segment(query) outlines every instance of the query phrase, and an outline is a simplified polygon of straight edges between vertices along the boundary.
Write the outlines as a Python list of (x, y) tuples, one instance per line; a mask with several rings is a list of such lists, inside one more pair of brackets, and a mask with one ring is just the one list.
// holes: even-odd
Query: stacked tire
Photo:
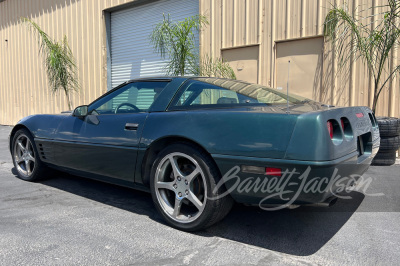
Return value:
[(377, 121), (379, 126), (380, 138), (381, 136), (380, 148), (377, 154), (373, 160), (372, 165), (386, 166), (393, 165), (396, 161), (396, 153), (400, 146), (400, 119), (392, 117), (377, 117)]

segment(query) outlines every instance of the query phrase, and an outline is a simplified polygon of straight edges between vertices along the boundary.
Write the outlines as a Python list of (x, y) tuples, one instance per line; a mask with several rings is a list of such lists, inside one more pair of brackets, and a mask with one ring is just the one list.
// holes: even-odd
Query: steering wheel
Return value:
[(114, 113), (117, 114), (120, 108), (124, 106), (127, 106), (133, 109), (138, 112), (140, 112), (140, 109), (134, 105), (130, 103), (122, 103), (118, 105), (115, 110)]

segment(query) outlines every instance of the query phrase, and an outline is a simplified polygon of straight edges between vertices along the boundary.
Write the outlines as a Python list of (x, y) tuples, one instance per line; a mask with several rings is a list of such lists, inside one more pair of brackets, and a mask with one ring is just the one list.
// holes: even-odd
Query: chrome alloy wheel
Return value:
[(36, 164), (35, 154), (32, 143), (29, 139), (25, 134), (20, 134), (14, 143), (13, 152), (13, 159), (15, 163), (15, 165), (18, 171), (19, 172), (23, 175), (29, 177), (31, 176), (35, 168)]
[(206, 204), (207, 186), (206, 179), (202, 169), (195, 159), (184, 153), (175, 152), (167, 155), (163, 158), (157, 166), (154, 183), (156, 197), (164, 213), (168, 215), (172, 220), (182, 223), (190, 223), (197, 219), (203, 212)]

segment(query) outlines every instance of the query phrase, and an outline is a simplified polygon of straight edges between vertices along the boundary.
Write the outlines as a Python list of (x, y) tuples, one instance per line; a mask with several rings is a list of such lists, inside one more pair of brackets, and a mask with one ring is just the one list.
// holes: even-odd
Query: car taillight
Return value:
[(280, 168), (266, 167), (254, 166), (242, 165), (241, 167), (241, 171), (245, 173), (261, 174), (273, 176), (282, 176), (282, 169)]
[(328, 121), (327, 124), (328, 131), (331, 139), (333, 139), (333, 125), (331, 121)]
[(350, 121), (346, 117), (342, 117), (340, 120), (344, 135), (347, 140), (351, 140), (353, 137), (353, 133)]
[(265, 175), (280, 176), (282, 176), (282, 172), (281, 168), (277, 168), (267, 167), (265, 169)]

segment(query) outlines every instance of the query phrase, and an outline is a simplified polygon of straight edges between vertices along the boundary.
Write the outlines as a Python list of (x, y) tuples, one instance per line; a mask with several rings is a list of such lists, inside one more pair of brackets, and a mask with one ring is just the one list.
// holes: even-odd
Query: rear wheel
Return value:
[(189, 143), (185, 144), (174, 144), (161, 151), (154, 163), (152, 169), (150, 184), (152, 196), (154, 202), (159, 212), (169, 224), (176, 228), (187, 231), (201, 230), (217, 222), (227, 215), (233, 204), (233, 200), (230, 196), (220, 197), (225, 191), (223, 188), (215, 189), (220, 178), (219, 172), (214, 162), (208, 155)]
[(18, 177), (24, 180), (29, 181), (35, 181), (43, 177), (46, 172), (47, 167), (40, 161), (37, 150), (35, 146), (33, 137), (27, 129), (21, 129), (16, 132), (13, 138), (12, 145), (12, 157), (14, 166), (18, 173)]

